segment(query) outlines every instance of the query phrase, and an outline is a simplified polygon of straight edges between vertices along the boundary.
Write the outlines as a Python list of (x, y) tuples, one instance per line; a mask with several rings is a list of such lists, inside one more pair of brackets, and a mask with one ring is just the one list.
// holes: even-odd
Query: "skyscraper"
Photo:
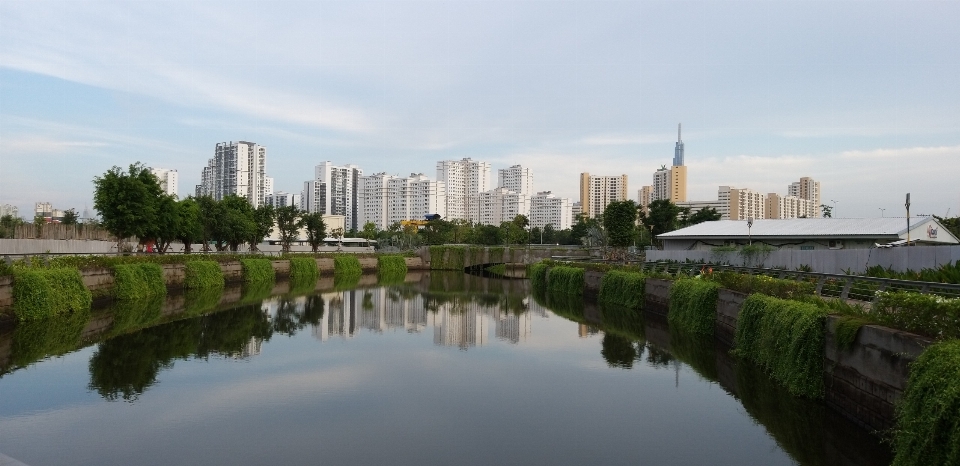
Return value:
[(228, 195), (233, 194), (247, 199), (253, 207), (260, 207), (264, 202), (266, 177), (265, 172), (265, 164), (266, 148), (255, 143), (243, 141), (233, 142), (222, 142), (216, 145), (214, 158), (209, 159), (201, 174), (201, 184), (197, 186), (196, 194), (212, 196), (215, 200), (221, 200)]
[(457, 160), (438, 161), (436, 166), (437, 174), (437, 181), (443, 182), (446, 187), (446, 204), (447, 219), (461, 219), (477, 221), (479, 217), (479, 193), (489, 191), (491, 183), (491, 166), (489, 162), (475, 161), (469, 158)]
[(305, 210), (309, 212), (318, 212), (325, 215), (343, 215), (345, 219), (345, 228), (358, 230), (363, 225), (358, 225), (359, 215), (359, 205), (358, 201), (359, 179), (364, 173), (357, 165), (335, 166), (329, 161), (325, 161), (315, 167), (315, 179), (304, 182), (304, 189), (301, 195), (301, 201)]
[(598, 214), (602, 214), (608, 204), (614, 201), (620, 201), (627, 200), (628, 179), (626, 174), (618, 176), (593, 176), (585, 172), (580, 174), (580, 195), (581, 213), (588, 218), (595, 218)]
[(799, 181), (791, 183), (788, 187), (787, 192), (787, 196), (793, 196), (810, 201), (805, 213), (808, 218), (821, 217), (820, 205), (822, 204), (821, 199), (820, 183), (809, 177), (801, 177)]
[(684, 166), (684, 145), (681, 138), (681, 124), (678, 124), (678, 140), (675, 147), (675, 153), (673, 161), (673, 166)]

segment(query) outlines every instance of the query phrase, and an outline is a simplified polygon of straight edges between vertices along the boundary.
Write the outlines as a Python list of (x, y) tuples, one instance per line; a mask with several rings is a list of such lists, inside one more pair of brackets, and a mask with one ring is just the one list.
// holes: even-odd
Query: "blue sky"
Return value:
[(718, 184), (784, 193), (788, 183), (806, 175), (821, 181), (825, 201), (834, 200), (838, 217), (902, 216), (904, 193), (912, 192), (912, 213), (960, 215), (960, 1), (623, 1), (469, 1), (241, 2), (201, 1), (109, 2), (0, 0), (0, 203), (16, 204), (28, 218), (36, 201), (50, 201), (58, 208), (92, 208), (92, 179), (114, 166), (136, 162), (179, 170), (181, 197), (189, 194), (218, 141), (253, 140), (268, 148), (267, 170), (280, 190), (298, 192), (319, 161), (359, 165), (367, 172), (435, 174), (435, 161), (471, 157), (492, 162), (496, 170), (518, 163), (533, 168), (535, 188), (577, 198), (579, 173), (628, 174), (631, 197), (651, 180), (653, 170), (672, 160), (677, 123), (683, 122), (691, 200), (715, 199)]

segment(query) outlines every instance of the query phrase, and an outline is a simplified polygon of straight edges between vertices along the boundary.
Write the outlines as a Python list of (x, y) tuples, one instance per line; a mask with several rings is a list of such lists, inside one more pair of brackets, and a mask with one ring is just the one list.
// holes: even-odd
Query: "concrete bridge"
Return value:
[(426, 266), (434, 270), (462, 270), (472, 267), (502, 264), (522, 266), (544, 259), (557, 256), (566, 257), (590, 257), (591, 250), (577, 246), (540, 245), (502, 246), (444, 245), (442, 246), (427, 246), (419, 248), (418, 253)]

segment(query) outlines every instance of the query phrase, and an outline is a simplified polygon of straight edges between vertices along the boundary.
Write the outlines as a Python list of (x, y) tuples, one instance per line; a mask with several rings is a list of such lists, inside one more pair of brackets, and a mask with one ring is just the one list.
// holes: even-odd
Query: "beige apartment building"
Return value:
[(811, 201), (790, 195), (786, 196), (781, 196), (776, 193), (768, 193), (765, 205), (765, 218), (771, 219), (810, 218), (815, 217), (809, 214), (816, 209)]
[(585, 172), (580, 175), (580, 193), (581, 213), (590, 218), (594, 218), (598, 213), (602, 213), (608, 204), (614, 201), (620, 201), (627, 200), (628, 179), (626, 174), (618, 176), (593, 176)]
[(733, 220), (745, 220), (749, 218), (759, 219), (763, 219), (766, 213), (765, 204), (766, 199), (763, 194), (753, 190), (744, 188), (735, 188), (728, 186), (720, 186), (718, 192), (718, 200), (722, 203), (726, 203), (729, 207), (728, 219)]

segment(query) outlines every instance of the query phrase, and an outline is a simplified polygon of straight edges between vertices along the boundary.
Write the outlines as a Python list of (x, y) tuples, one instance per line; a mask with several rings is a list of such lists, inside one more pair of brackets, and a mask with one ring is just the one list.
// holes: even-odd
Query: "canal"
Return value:
[(140, 326), (119, 309), (59, 328), (6, 328), (0, 334), (0, 453), (30, 465), (233, 464), (472, 464), (829, 465), (889, 465), (891, 453), (880, 441), (816, 402), (793, 398), (753, 367), (730, 356), (727, 348), (671, 331), (665, 320), (648, 311), (641, 316), (581, 300), (550, 300), (531, 294), (528, 280), (488, 278), (456, 273), (409, 273), (405, 282), (388, 285), (332, 284), (324, 291), (244, 297), (229, 305), (217, 304), (218, 297), (171, 295)]

